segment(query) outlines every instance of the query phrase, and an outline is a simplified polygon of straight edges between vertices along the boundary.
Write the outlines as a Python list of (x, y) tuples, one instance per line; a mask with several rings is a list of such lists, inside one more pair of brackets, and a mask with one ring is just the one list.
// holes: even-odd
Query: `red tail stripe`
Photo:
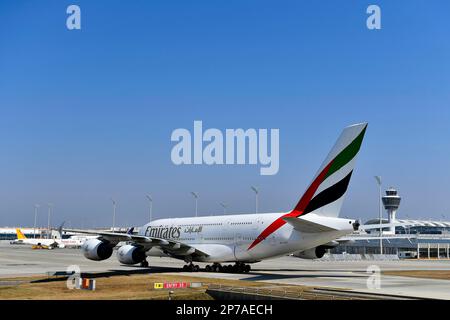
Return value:
[(271, 234), (281, 227), (287, 222), (282, 218), (289, 217), (298, 217), (302, 215), (305, 209), (309, 203), (320, 185), (324, 180), (333, 162), (332, 160), (322, 171), (313, 182), (306, 191), (293, 211), (277, 219), (266, 228), (254, 241), (248, 248), (247, 250), (251, 249), (265, 239)]
[(322, 171), (318, 176), (313, 182), (305, 193), (302, 197), (297, 205), (292, 212), (296, 211), (300, 213), (300, 214), (296, 216), (300, 216), (304, 211), (311, 200), (313, 196), (316, 192), (321, 183), (323, 182), (333, 162), (332, 160)]

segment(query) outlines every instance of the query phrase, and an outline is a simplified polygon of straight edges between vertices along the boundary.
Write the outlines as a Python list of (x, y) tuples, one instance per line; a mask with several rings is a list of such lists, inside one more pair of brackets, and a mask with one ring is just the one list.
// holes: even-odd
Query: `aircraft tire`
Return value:
[(149, 267), (149, 265), (148, 261), (145, 260), (141, 262), (140, 265), (142, 267)]

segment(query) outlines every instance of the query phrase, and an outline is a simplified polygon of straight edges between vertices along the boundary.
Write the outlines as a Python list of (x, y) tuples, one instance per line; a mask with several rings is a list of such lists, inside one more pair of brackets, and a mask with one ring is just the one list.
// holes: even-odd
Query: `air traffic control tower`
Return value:
[[(398, 194), (397, 190), (391, 187), (387, 190), (386, 191), (386, 195), (382, 197), (382, 201), (385, 208), (388, 214), (388, 223), (394, 223), (396, 220), (396, 213), (398, 209), (400, 204), (401, 198)], [(395, 226), (390, 226), (387, 231), (383, 233), (390, 234), (395, 234)]]

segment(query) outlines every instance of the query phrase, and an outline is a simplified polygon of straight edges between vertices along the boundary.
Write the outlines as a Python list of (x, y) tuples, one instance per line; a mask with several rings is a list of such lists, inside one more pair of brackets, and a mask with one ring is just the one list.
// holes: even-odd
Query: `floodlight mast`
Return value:
[(255, 213), (258, 213), (258, 199), (259, 191), (257, 187), (253, 186), (251, 186), (251, 188), (255, 193)]
[(222, 202), (220, 203), (221, 207), (222, 205), (223, 211), (224, 216), (226, 214), (226, 210), (228, 206), (226, 206), (228, 205)]
[(36, 238), (36, 227), (37, 221), (38, 209), (40, 206), (39, 204), (35, 204), (34, 207), (35, 211), (34, 209), (34, 225), (33, 238)]
[(150, 194), (147, 194), (146, 197), (149, 201), (149, 220), (150, 218), (149, 222), (151, 222), (153, 220), (152, 216), (153, 200), (153, 199)]
[(116, 211), (116, 202), (112, 197), (111, 199), (113, 206), (113, 213), (112, 228), (112, 232), (114, 232), (115, 228)]
[(192, 191), (191, 193), (195, 200), (195, 215), (197, 218), (198, 214), (198, 200), (199, 196), (198, 193)]
[(375, 178), (379, 187), (379, 222), (380, 226), (379, 231), (379, 238), (380, 238), (379, 242), (380, 250), (380, 254), (383, 254), (382, 234), (382, 183), (381, 176), (375, 176)]

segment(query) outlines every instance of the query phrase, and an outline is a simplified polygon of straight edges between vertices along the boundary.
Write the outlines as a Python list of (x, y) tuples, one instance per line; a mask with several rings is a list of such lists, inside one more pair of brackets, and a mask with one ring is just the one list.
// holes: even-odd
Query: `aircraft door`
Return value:
[(245, 242), (244, 240), (243, 242), (243, 236), (241, 232), (236, 232), (235, 235), (234, 247), (234, 251), (235, 259), (238, 261), (250, 261), (252, 260), (250, 255), (247, 250), (247, 246)]

